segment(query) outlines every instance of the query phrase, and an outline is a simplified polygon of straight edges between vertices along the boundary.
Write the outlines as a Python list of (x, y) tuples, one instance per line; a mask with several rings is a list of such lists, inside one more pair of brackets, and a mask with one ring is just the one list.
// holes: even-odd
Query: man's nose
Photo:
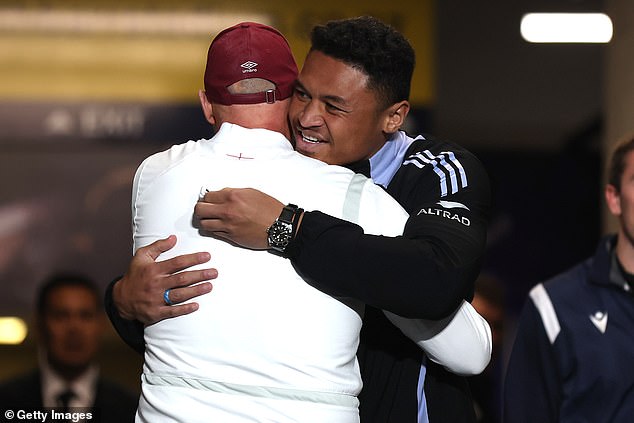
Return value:
[(323, 113), (322, 108), (318, 102), (314, 101), (311, 101), (306, 104), (304, 108), (299, 115), (299, 122), (302, 127), (307, 128), (312, 127), (316, 127), (320, 126), (324, 124)]

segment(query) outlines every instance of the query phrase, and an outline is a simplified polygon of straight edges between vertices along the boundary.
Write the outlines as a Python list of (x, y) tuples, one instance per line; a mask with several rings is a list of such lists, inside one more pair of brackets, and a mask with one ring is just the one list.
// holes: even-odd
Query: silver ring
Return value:
[(171, 290), (172, 289), (167, 289), (164, 291), (163, 298), (166, 305), (173, 305), (173, 303), (170, 299), (169, 294)]

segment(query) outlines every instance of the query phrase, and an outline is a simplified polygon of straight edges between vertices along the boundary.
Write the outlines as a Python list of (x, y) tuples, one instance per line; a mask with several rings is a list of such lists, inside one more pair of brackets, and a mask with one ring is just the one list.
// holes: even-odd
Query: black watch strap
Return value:
[(267, 230), (268, 238), (268, 246), (270, 251), (283, 255), (289, 243), (293, 238), (297, 229), (298, 217), (304, 211), (296, 205), (292, 204), (287, 204), (282, 210), (279, 217), (276, 220)]
[(282, 210), (277, 220), (285, 223), (292, 224), (295, 215), (297, 210), (298, 210), (298, 206), (293, 204), (287, 204)]

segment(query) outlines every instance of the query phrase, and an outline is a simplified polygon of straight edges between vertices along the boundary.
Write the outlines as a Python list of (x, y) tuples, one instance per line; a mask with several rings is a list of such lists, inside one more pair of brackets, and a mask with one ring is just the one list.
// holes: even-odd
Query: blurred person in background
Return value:
[(93, 281), (83, 275), (67, 273), (52, 274), (40, 287), (37, 298), (35, 318), (38, 338), (38, 358), (39, 368), (0, 384), (0, 403), (4, 410), (22, 408), (33, 411), (43, 407), (56, 407), (60, 410), (76, 412), (89, 412), (94, 414), (94, 420), (106, 423), (118, 423), (133, 422), (137, 403), (137, 396), (101, 376), (96, 359), (101, 343), (105, 320), (100, 293)]
[(504, 387), (504, 421), (508, 423), (590, 422), (631, 423), (634, 412), (634, 302), (634, 132), (617, 143), (609, 163), (607, 181), (604, 193), (609, 211), (619, 222), (617, 234), (604, 237), (600, 242), (593, 256), (555, 277), (532, 288), (522, 311), (507, 369)]

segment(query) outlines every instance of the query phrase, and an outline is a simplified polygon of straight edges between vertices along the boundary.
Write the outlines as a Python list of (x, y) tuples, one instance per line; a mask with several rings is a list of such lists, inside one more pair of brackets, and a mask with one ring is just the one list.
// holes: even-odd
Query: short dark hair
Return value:
[(634, 150), (634, 132), (622, 138), (618, 141), (612, 153), (608, 169), (608, 173), (607, 177), (608, 183), (616, 188), (617, 192), (620, 192), (621, 188), (621, 180), (625, 167), (625, 156), (630, 152)]
[(408, 100), (413, 72), (415, 64), (415, 53), (408, 40), (399, 31), (377, 19), (369, 16), (330, 21), (323, 25), (316, 25), (311, 32), (311, 51), (318, 51), (341, 61), (361, 71), (369, 77), (368, 84), (369, 89), (376, 91), (379, 104), (390, 105), (403, 100)]
[(96, 304), (98, 309), (102, 309), (101, 295), (94, 281), (83, 274), (67, 272), (59, 272), (51, 275), (43, 282), (38, 291), (36, 307), (38, 315), (43, 315), (47, 310), (49, 298), (52, 292), (59, 288), (68, 286), (73, 287), (79, 287), (88, 290), (94, 295)]

